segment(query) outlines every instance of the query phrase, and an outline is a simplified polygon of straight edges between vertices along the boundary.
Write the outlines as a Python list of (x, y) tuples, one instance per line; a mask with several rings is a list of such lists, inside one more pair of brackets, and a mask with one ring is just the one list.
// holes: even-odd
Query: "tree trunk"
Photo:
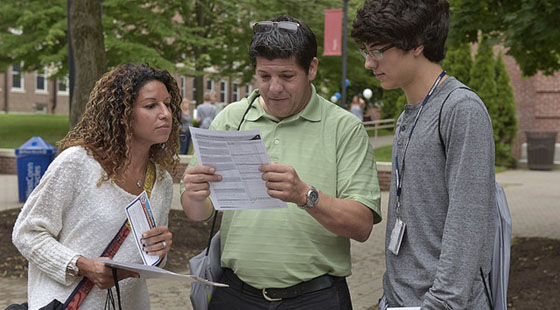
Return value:
[(9, 107), (8, 109), (9, 102), (8, 79), (9, 77), (8, 70), (7, 68), (4, 74), (4, 112), (7, 113), (9, 112)]
[(90, 93), (96, 82), (106, 70), (106, 59), (104, 46), (103, 31), (101, 21), (101, 5), (99, 0), (82, 0), (78, 1), (71, 1), (70, 12), (70, 23), (69, 27), (73, 54), (75, 72), (74, 89), (71, 100), (70, 129), (72, 129), (79, 121), (85, 109)]
[(52, 80), (52, 85), (51, 89), (52, 89), (51, 113), (54, 114), (57, 106), (57, 90), (58, 78), (57, 80), (56, 78)]

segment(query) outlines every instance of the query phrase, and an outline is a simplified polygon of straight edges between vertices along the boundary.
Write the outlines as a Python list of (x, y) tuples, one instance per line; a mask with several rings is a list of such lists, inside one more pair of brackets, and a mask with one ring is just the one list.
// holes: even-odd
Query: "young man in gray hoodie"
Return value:
[(386, 251), (386, 272), (384, 276), (384, 296), (380, 302), (380, 310), (389, 307), (419, 307), (423, 309), (490, 309), (488, 283), (494, 234), (495, 187), (493, 132), (490, 117), (484, 104), (476, 94), (455, 78), (447, 75), (439, 63), (444, 57), (444, 47), (449, 27), (449, 4), (444, 0), (366, 0), (353, 25), (352, 35), (362, 46), (366, 68), (371, 70), (384, 89), (402, 88), (408, 103), (399, 118), (393, 146), (393, 168), (387, 220)]

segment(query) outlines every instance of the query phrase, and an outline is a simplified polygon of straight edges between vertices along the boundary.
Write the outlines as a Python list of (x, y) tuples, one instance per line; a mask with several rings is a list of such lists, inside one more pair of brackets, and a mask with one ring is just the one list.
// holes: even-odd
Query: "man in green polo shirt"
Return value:
[[(318, 66), (316, 39), (312, 31), (301, 21), (285, 15), (269, 21), (256, 23), (249, 53), (255, 70), (257, 89), (247, 98), (229, 105), (213, 121), (210, 130), (243, 130), (256, 129), (260, 130), (272, 163), (259, 167), (270, 196), (287, 202), (289, 207), (281, 209), (224, 211), (221, 225), (222, 265), (225, 271), (221, 282), (229, 284), (230, 288), (217, 288), (208, 307), (214, 309), (318, 309), (352, 309), (351, 301), (345, 277), (351, 274), (350, 238), (362, 242), (368, 239), (374, 223), (381, 222), (380, 197), (374, 155), (367, 134), (359, 120), (349, 112), (320, 97), (312, 83), (316, 75)], [(184, 175), (181, 202), (186, 215), (193, 220), (205, 220), (213, 214), (213, 208), (209, 201), (209, 182), (218, 182), (222, 179), (210, 166), (198, 166), (194, 157)]]

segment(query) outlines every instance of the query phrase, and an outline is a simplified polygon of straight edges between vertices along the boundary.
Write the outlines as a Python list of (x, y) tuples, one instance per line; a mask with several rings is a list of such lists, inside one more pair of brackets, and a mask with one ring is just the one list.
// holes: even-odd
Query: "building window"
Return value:
[(22, 64), (17, 64), (12, 66), (12, 90), (24, 91), (24, 76), (22, 70), (21, 72)]
[(232, 93), (233, 99), (232, 97), (233, 102), (239, 101), (239, 87), (238, 83), (233, 83), (232, 86)]
[(225, 103), (227, 100), (227, 82), (222, 80), (221, 82), (220, 80), (220, 102)]
[(58, 81), (58, 93), (61, 94), (69, 94), (69, 80), (68, 76), (63, 77), (65, 78), (60, 78)]
[(186, 80), (185, 76), (181, 76), (180, 79), (181, 94), (182, 98), (186, 98)]
[(43, 93), (47, 92), (47, 84), (46, 73), (45, 75), (46, 70), (45, 69), (41, 69), (43, 70), (36, 71), (36, 80), (35, 78), (36, 84), (36, 92), (40, 92)]
[(192, 99), (195, 103), (197, 99), (197, 95), (196, 91), (197, 93), (196, 84), (196, 80), (193, 76), (192, 81)]
[(207, 92), (212, 92), (214, 89), (214, 81), (210, 79), (207, 79), (206, 88)]

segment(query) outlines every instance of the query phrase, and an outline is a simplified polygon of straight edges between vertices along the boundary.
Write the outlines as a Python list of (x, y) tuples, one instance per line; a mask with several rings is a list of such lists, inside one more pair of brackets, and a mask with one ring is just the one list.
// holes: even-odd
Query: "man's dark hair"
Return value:
[(409, 51), (421, 45), (424, 46), (423, 55), (432, 62), (439, 62), (445, 57), (444, 48), (449, 29), (449, 3), (445, 0), (366, 0), (362, 8), (358, 10), (356, 19), (353, 24), (351, 35), (359, 44), (376, 45), (392, 44), (405, 51)]
[(294, 33), (275, 28), (273, 30), (265, 32), (255, 32), (250, 46), (249, 53), (250, 59), (254, 68), (256, 68), (256, 57), (263, 57), (269, 60), (280, 58), (290, 58), (292, 55), (296, 57), (296, 63), (300, 66), (307, 72), (309, 71), (310, 63), (317, 54), (317, 42), (314, 34), (306, 24), (299, 20), (288, 15), (282, 15), (270, 20), (275, 22), (284, 21), (294, 22), (299, 24), (298, 30)]

